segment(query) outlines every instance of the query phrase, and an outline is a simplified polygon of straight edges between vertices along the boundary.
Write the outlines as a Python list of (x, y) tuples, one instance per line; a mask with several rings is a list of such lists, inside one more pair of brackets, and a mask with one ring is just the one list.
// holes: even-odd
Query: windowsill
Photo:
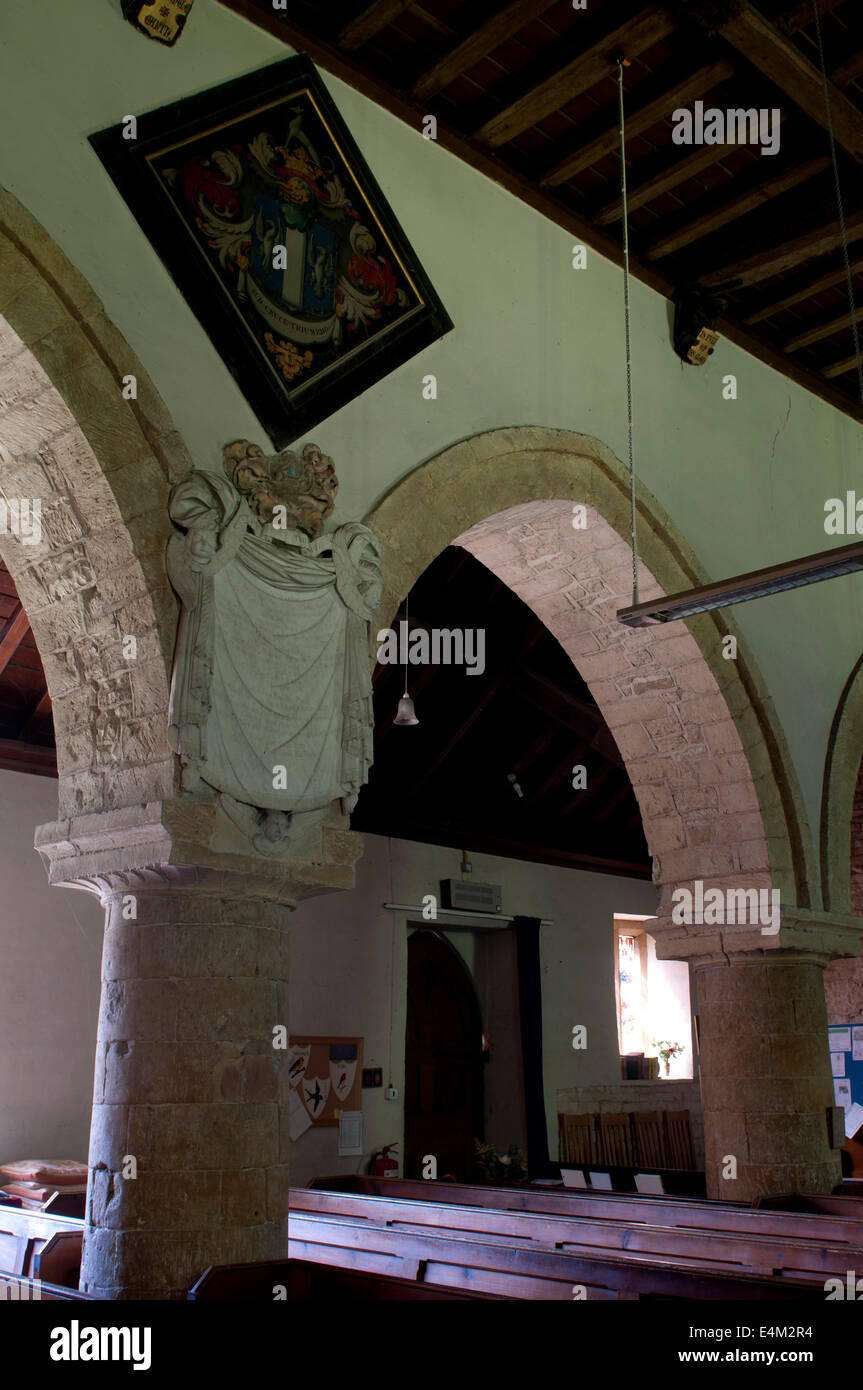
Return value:
[(693, 1081), (694, 1077), (685, 1077), (679, 1076), (675, 1077), (670, 1076), (651, 1079), (621, 1079), (620, 1083), (612, 1083), (630, 1086), (648, 1086), (652, 1087), (677, 1083), (688, 1083)]

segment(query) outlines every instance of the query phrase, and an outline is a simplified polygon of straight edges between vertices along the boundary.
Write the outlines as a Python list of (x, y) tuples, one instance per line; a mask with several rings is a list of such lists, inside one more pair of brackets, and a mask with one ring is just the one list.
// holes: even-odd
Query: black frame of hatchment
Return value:
[[(124, 122), (90, 135), (92, 146), (272, 440), (280, 449), (339, 409), (449, 331), (453, 324), (312, 62), (302, 54), (137, 117), (137, 139), (124, 139)], [(375, 223), (421, 302), (411, 312), (371, 337), (342, 362), (332, 363), (324, 378), (292, 387), (278, 378), (274, 365), (267, 362), (239, 306), (239, 300), (206, 257), (147, 158), (218, 129), (229, 141), (231, 124), (297, 95), (306, 90), (329, 129)]]

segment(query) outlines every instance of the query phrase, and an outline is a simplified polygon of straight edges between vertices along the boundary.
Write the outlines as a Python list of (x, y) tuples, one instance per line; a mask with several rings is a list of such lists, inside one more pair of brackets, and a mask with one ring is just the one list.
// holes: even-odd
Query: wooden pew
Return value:
[(0, 1301), (98, 1301), (91, 1295), (81, 1292), (76, 1288), (60, 1286), (34, 1279), (8, 1273), (0, 1272)]
[(521, 1299), (572, 1300), (583, 1287), (589, 1300), (659, 1298), (778, 1301), (824, 1300), (823, 1280), (771, 1278), (713, 1268), (698, 1260), (671, 1259), (643, 1253), (559, 1250), (520, 1238), (480, 1239), (427, 1227), (418, 1232), (375, 1224), (366, 1218), (331, 1217), (309, 1212), (295, 1212), (289, 1219), (289, 1257), (339, 1268), (418, 1279), (431, 1285), (505, 1295)]
[(322, 1263), (289, 1259), (230, 1266), (210, 1266), (187, 1294), (188, 1301), (275, 1301), (274, 1288), (284, 1288), (289, 1301), (311, 1301), (337, 1298), (362, 1301), (394, 1300), (401, 1301), (455, 1300), (500, 1298), (505, 1296), (465, 1290), (448, 1290), (409, 1279), (357, 1269), (332, 1268)]
[[(812, 1207), (774, 1208), (774, 1203), (791, 1199), (766, 1199), (757, 1207), (727, 1202), (582, 1190), (548, 1190), (519, 1186), (492, 1187), (349, 1175), (346, 1179), (320, 1179), (304, 1191), (334, 1191), (336, 1183), (345, 1191), (399, 1200), (406, 1199), (534, 1213), (538, 1215), (575, 1217), (684, 1228), (704, 1232), (735, 1233), (803, 1239), (836, 1246), (863, 1247), (863, 1204), (854, 1205), (855, 1199), (812, 1197)], [(291, 1202), (301, 1209), (307, 1209), (298, 1189), (291, 1194)]]
[(462, 1235), (522, 1247), (537, 1245), (587, 1255), (599, 1250), (615, 1255), (637, 1253), (641, 1256), (671, 1261), (678, 1266), (822, 1281), (831, 1274), (844, 1276), (849, 1266), (849, 1245), (829, 1246), (820, 1232), (809, 1238), (795, 1234), (779, 1237), (749, 1230), (743, 1232), (606, 1219), (592, 1211), (588, 1216), (550, 1215), (435, 1202), (428, 1197), (423, 1201), (298, 1189), (292, 1190), (289, 1234), (299, 1211), (366, 1222), (387, 1229), (397, 1228), (419, 1236), (427, 1230), (454, 1236)]
[(49, 1282), (77, 1288), (83, 1239), (84, 1221), (79, 1218), (64, 1217), (22, 1208), (15, 1208), (0, 1204), (0, 1277), (5, 1272), (26, 1278), (41, 1275)]

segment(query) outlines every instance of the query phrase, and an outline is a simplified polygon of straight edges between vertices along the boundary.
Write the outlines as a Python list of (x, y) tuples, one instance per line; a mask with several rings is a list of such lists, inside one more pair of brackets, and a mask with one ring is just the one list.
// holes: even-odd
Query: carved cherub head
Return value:
[(273, 523), (277, 508), (284, 508), (284, 515), (279, 513), (283, 529), (298, 529), (313, 538), (322, 534), (325, 521), (333, 512), (338, 483), (333, 462), (314, 444), (304, 445), (301, 458), (286, 449), (268, 459), (259, 447), (246, 441), (237, 441), (225, 448), (223, 455), (225, 471), (234, 485), (246, 499), (262, 525)]

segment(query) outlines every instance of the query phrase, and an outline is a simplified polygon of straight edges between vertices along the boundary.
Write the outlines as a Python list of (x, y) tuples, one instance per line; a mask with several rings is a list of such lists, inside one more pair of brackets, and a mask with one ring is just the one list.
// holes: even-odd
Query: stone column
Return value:
[(775, 936), (763, 936), (757, 927), (690, 928), (687, 933), (665, 921), (656, 923), (657, 955), (663, 959), (690, 959), (696, 992), (708, 1196), (747, 1202), (763, 1195), (796, 1191), (829, 1192), (841, 1176), (839, 1150), (831, 1145), (827, 1111), (834, 1105), (823, 972), (829, 960), (858, 952), (863, 921), (792, 908), (783, 908), (780, 930)]
[(37, 847), (49, 862), (51, 881), (98, 892), (107, 908), (90, 1148), (87, 1216), (81, 1289), (111, 1299), (180, 1299), (209, 1265), (285, 1257), (287, 1252), (288, 1170), (288, 1090), (282, 1029), (287, 1033), (288, 917), (298, 898), (351, 886), (360, 837), (324, 826), (316, 863), (241, 854), (213, 848), (215, 807), (176, 802), (78, 818), (37, 831)]

